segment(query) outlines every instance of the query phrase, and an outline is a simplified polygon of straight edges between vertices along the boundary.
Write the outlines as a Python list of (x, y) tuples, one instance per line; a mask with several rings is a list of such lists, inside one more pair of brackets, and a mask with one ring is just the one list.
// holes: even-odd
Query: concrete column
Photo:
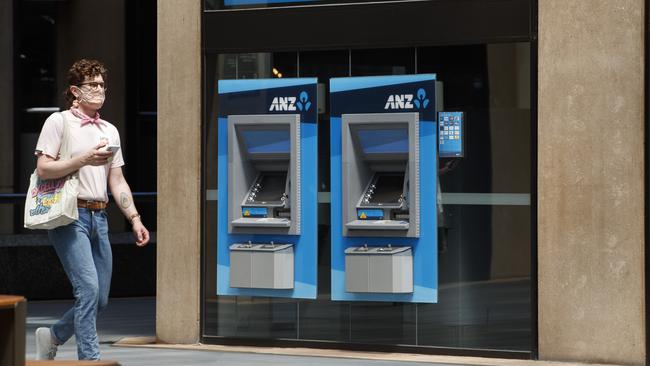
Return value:
[(159, 341), (171, 343), (195, 343), (199, 341), (200, 277), (200, 240), (201, 106), (201, 0), (168, 0), (158, 2), (157, 42), (158, 80), (158, 173), (157, 188), (158, 192), (157, 253), (157, 301), (156, 332)]
[[(13, 1), (0, 1), (0, 129), (3, 133), (0, 133), (0, 193), (13, 193), (14, 187), (14, 119), (13, 112), (14, 108), (13, 61), (14, 55), (13, 40), (14, 36), (13, 25)], [(0, 205), (0, 233), (11, 233), (13, 230), (13, 205)]]
[(644, 0), (545, 0), (539, 2), (539, 71), (538, 110), (539, 259), (539, 357), (546, 360), (568, 360), (636, 365), (645, 364), (644, 224)]

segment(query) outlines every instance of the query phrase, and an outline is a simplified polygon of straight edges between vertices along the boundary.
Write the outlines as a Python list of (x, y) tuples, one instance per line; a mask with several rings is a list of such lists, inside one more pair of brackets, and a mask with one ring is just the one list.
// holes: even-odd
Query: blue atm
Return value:
[(317, 290), (317, 78), (297, 78), (291, 79), (221, 80), (218, 84), (219, 102), (218, 133), (218, 212), (217, 235), (217, 294), (301, 298), (316, 299)]
[(331, 290), (333, 300), (358, 301), (389, 301), (431, 303), (437, 302), (437, 154), (435, 74), (418, 75), (339, 78), (330, 80), (331, 106)]

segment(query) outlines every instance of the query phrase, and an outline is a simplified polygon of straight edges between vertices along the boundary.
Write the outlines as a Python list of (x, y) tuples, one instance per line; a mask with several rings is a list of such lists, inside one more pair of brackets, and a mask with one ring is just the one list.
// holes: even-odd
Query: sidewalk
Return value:
[[(204, 349), (181, 350), (168, 348), (134, 347), (113, 347), (114, 343), (125, 337), (153, 337), (155, 333), (155, 298), (130, 298), (128, 299), (111, 299), (105, 312), (101, 314), (98, 320), (98, 329), (102, 358), (119, 361), (122, 366), (152, 366), (181, 365), (185, 366), (212, 365), (225, 366), (229, 365), (246, 366), (258, 365), (273, 366), (285, 366), (315, 364), (325, 366), (404, 366), (433, 365), (429, 363), (399, 362), (390, 361), (319, 357), (277, 355), (224, 351), (217, 350), (208, 352)], [(37, 327), (50, 326), (72, 305), (72, 301), (42, 301), (40, 302), (28, 302), (26, 359), (35, 359), (35, 347), (34, 332)], [(59, 348), (56, 359), (69, 360), (77, 358), (75, 337)], [(438, 364), (435, 366), (450, 366), (443, 364)]]
[[(452, 366), (471, 365), (496, 366), (571, 366), (580, 364), (533, 361), (421, 355), (368, 352), (354, 352), (334, 350), (320, 350), (300, 348), (279, 348), (241, 347), (210, 345), (161, 345), (147, 344), (146, 339), (152, 340), (155, 335), (155, 298), (128, 298), (126, 299), (111, 299), (108, 308), (98, 319), (98, 328), (102, 358), (119, 361), (122, 366), (161, 366), (172, 365), (195, 366), (201, 365), (238, 366), (262, 365), (267, 366), (315, 365), (324, 366)], [(26, 359), (34, 359), (35, 354), (34, 330), (41, 326), (50, 326), (72, 305), (72, 301), (28, 302)], [(60, 347), (57, 356), (57, 360), (72, 360), (77, 358), (75, 337)], [(146, 340), (139, 345), (128, 343), (130, 341)], [(123, 340), (119, 347), (117, 342)]]

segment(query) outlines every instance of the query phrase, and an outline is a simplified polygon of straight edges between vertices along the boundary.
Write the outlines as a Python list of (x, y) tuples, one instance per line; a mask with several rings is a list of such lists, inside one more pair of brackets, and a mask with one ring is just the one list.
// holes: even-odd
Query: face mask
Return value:
[(87, 105), (95, 109), (99, 109), (102, 107), (105, 100), (105, 90), (102, 88), (93, 88), (86, 86), (82, 86), (81, 88), (75, 87), (79, 93), (77, 98), (79, 102)]

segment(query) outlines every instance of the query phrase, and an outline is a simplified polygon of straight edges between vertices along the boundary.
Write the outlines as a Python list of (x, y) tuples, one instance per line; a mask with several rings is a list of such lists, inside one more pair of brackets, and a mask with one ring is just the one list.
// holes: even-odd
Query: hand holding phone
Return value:
[(100, 141), (100, 143), (84, 154), (78, 157), (80, 160), (81, 166), (91, 165), (92, 166), (101, 166), (106, 164), (112, 159), (114, 152), (118, 150), (120, 146), (116, 146), (110, 149), (108, 148), (112, 145), (107, 146), (105, 141)]
[(106, 145), (105, 147), (105, 151), (109, 151), (113, 153), (114, 155), (120, 148), (120, 146), (118, 145)]

